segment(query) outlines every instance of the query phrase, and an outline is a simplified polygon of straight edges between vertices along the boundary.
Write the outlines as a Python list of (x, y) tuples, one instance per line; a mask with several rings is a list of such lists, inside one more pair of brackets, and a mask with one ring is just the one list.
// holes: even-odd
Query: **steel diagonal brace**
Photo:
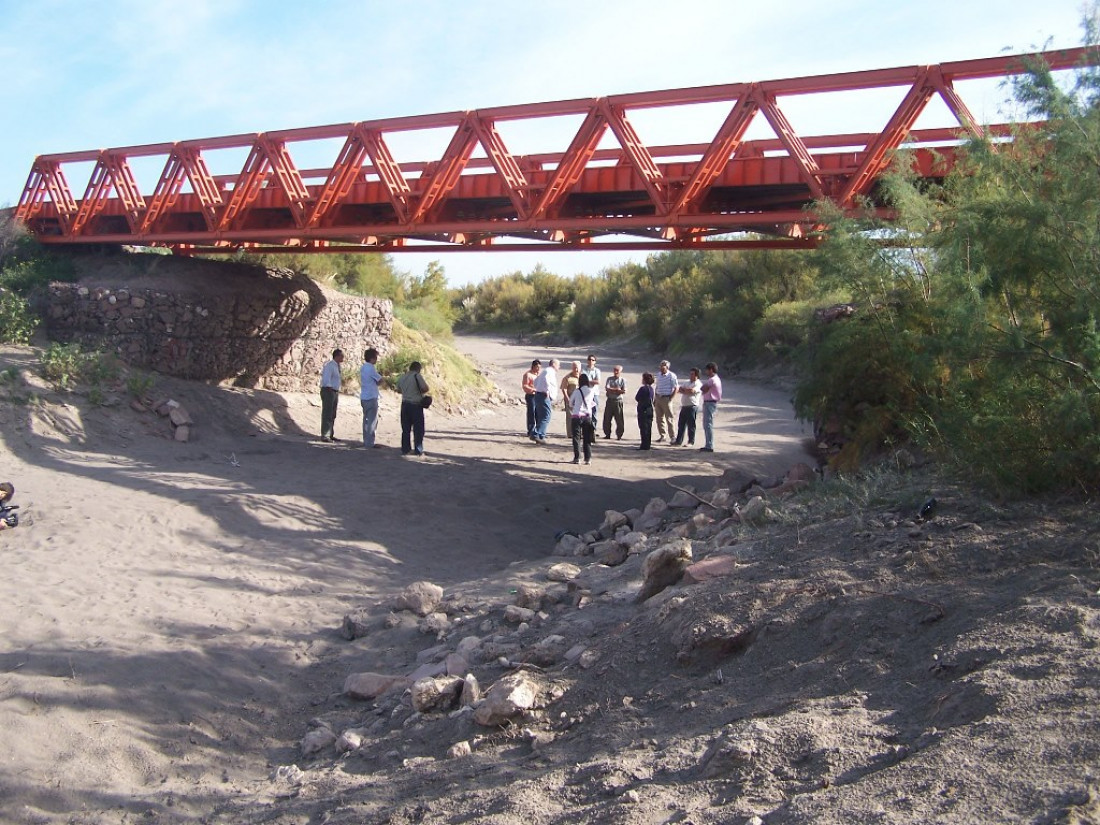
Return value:
[(867, 194), (876, 179), (890, 163), (892, 153), (898, 149), (910, 133), (914, 124), (933, 96), (938, 92), (962, 126), (976, 136), (982, 135), (983, 131), (955, 90), (950, 80), (946, 78), (938, 65), (919, 68), (913, 84), (886, 125), (868, 145), (859, 168), (846, 185), (838, 198), (838, 202), (844, 209), (853, 206), (856, 199)]
[(824, 197), (824, 190), (821, 183), (820, 168), (803, 141), (797, 134), (783, 112), (779, 108), (774, 94), (764, 92), (759, 95), (761, 110), (779, 139), (797, 165), (815, 200)]
[(670, 217), (673, 221), (685, 212), (697, 210), (710, 187), (727, 166), (732, 156), (740, 147), (743, 136), (760, 108), (757, 98), (758, 88), (753, 87), (737, 101), (697, 164), (694, 171), (670, 211)]
[(408, 223), (411, 189), (383, 138), (382, 133), (361, 123), (355, 123), (352, 128), (307, 220), (307, 228), (319, 226), (325, 219), (348, 194), (356, 182), (360, 181), (365, 159), (369, 157), (380, 180), (385, 187), (399, 222), (403, 224)]
[(596, 104), (590, 109), (567, 150), (559, 160), (547, 186), (543, 191), (530, 215), (531, 220), (538, 220), (547, 217), (556, 217), (560, 212), (566, 196), (572, 187), (577, 183), (594, 154), (599, 143), (608, 128), (608, 124), (602, 113), (600, 105)]
[(237, 178), (228, 202), (219, 217), (217, 231), (226, 231), (233, 227), (238, 218), (257, 197), (264, 182), (269, 165), (269, 161), (260, 141), (261, 136), (257, 135), (242, 169)]
[(529, 204), (530, 188), (528, 180), (514, 157), (508, 150), (495, 127), (495, 123), (491, 119), (474, 116), (473, 122), (478, 138), (485, 150), (502, 181), (517, 214), (518, 220), (526, 220), (530, 210)]
[(93, 217), (105, 207), (112, 192), (116, 192), (122, 203), (131, 230), (135, 229), (140, 218), (140, 212), (145, 209), (145, 202), (137, 188), (125, 158), (108, 151), (102, 151), (99, 155), (83, 198), (69, 231), (74, 235), (80, 235)]
[(181, 146), (176, 150), (193, 190), (201, 205), (204, 219), (208, 229), (213, 229), (217, 224), (218, 211), (224, 207), (224, 201), (221, 190), (211, 174), (198, 148)]
[(434, 169), (425, 171), (426, 179), (420, 198), (412, 217), (412, 223), (423, 223), (427, 217), (446, 197), (456, 184), (472, 153), (477, 137), (473, 113), (467, 113), (458, 125), (452, 138), (442, 157)]
[(143, 234), (153, 230), (162, 214), (171, 210), (177, 201), (185, 180), (190, 181), (192, 189), (200, 203), (205, 224), (208, 230), (214, 230), (217, 225), (218, 210), (224, 205), (220, 190), (209, 171), (198, 149), (193, 147), (176, 144), (170, 153), (141, 222), (139, 232)]
[(658, 215), (665, 216), (669, 210), (667, 181), (648, 150), (627, 118), (624, 107), (614, 105), (606, 99), (600, 99), (600, 108), (605, 119), (618, 139), (627, 159), (640, 176)]
[(217, 229), (224, 231), (233, 227), (256, 199), (267, 180), (268, 172), (271, 171), (287, 198), (296, 224), (300, 229), (305, 222), (306, 204), (309, 198), (308, 190), (292, 161), (283, 141), (273, 139), (258, 133), (228, 203), (219, 220)]
[(323, 218), (347, 195), (361, 171), (367, 151), (360, 124), (355, 124), (348, 136), (314, 204), (305, 224), (308, 229), (319, 226)]
[(272, 139), (262, 134), (260, 141), (277, 181), (287, 197), (296, 225), (300, 228), (304, 225), (310, 194), (287, 149), (284, 141)]
[(62, 234), (66, 236), (70, 236), (72, 222), (78, 210), (77, 205), (59, 162), (37, 158), (34, 164), (16, 212), (17, 216), (22, 222), (27, 223), (41, 212), (46, 194), (48, 194), (56, 209)]
[(384, 140), (382, 132), (377, 129), (361, 128), (362, 138), (375, 169), (387, 191), (399, 222), (407, 224), (410, 210), (411, 188)]
[(131, 231), (135, 231), (140, 224), (141, 218), (146, 208), (146, 203), (137, 185), (130, 167), (125, 156), (112, 153), (106, 153), (105, 161), (116, 192), (122, 203)]

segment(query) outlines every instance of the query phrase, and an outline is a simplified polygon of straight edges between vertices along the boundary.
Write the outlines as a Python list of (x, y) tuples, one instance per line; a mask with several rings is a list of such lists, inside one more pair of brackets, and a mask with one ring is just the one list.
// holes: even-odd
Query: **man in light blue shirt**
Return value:
[(332, 358), (323, 368), (320, 388), (322, 409), (321, 418), (321, 437), (324, 442), (337, 442), (334, 432), (340, 389), (342, 384), (341, 365), (344, 359), (343, 351), (338, 348), (333, 351)]
[(377, 423), (379, 399), (379, 387), (383, 379), (375, 366), (378, 359), (378, 351), (374, 348), (368, 348), (364, 355), (364, 363), (360, 370), (361, 386), (360, 400), (363, 412), (363, 443), (365, 448), (373, 448), (382, 446), (375, 442)]
[(669, 442), (673, 440), (675, 433), (674, 419), (671, 410), (671, 401), (678, 391), (678, 379), (675, 373), (670, 370), (670, 363), (666, 360), (662, 360), (659, 365), (659, 373), (656, 375), (654, 409), (659, 437), (658, 442), (664, 442), (667, 428)]

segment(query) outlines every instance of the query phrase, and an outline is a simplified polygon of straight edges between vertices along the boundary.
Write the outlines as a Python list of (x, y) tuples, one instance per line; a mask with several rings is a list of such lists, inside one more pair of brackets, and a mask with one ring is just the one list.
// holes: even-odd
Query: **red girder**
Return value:
[[(172, 246), (184, 251), (291, 246), (301, 249), (424, 250), (554, 248), (647, 248), (656, 246), (805, 245), (816, 220), (805, 208), (816, 199), (829, 196), (846, 209), (875, 196), (875, 184), (900, 146), (912, 147), (918, 174), (936, 177), (952, 165), (957, 145), (982, 129), (955, 88), (958, 81), (1017, 75), (1039, 60), (1056, 71), (1100, 62), (1092, 47), (940, 64), (550, 102), (141, 146), (46, 155), (36, 158), (15, 212), (44, 243), (121, 243)], [(802, 135), (795, 130), (782, 106), (787, 97), (887, 88), (905, 89), (900, 104), (880, 131), (866, 134)], [(648, 146), (635, 126), (633, 115), (647, 110), (719, 103), (729, 107), (711, 142)], [(563, 151), (516, 154), (503, 137), (511, 123), (531, 122), (542, 127), (551, 118), (573, 118), (578, 125)], [(389, 137), (428, 130), (450, 130), (446, 148), (436, 160), (394, 158)], [(343, 138), (343, 147), (331, 167), (299, 170), (287, 146)], [(146, 199), (131, 171), (131, 159), (162, 156), (166, 162), (151, 195)], [(917, 120), (938, 94), (959, 125), (913, 131)], [(211, 175), (209, 163), (223, 149), (248, 149), (243, 169), (236, 175)], [(73, 199), (63, 167), (90, 162), (94, 165), (82, 200)], [(759, 114), (776, 138), (744, 139)], [(1000, 124), (987, 127), (996, 136), (1011, 136), (1011, 126)], [(636, 241), (599, 241), (609, 234), (632, 236)], [(731, 232), (774, 237), (730, 239)]]

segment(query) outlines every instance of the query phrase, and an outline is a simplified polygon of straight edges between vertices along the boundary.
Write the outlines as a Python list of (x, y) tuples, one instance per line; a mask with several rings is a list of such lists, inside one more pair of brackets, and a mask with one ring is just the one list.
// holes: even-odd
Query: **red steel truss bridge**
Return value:
[[(1080, 48), (939, 64), (520, 105), (128, 147), (41, 155), (35, 160), (15, 214), (44, 244), (105, 243), (171, 247), (180, 253), (254, 251), (434, 251), (571, 248), (634, 249), (811, 245), (815, 219), (806, 206), (824, 197), (849, 210), (864, 198), (876, 204), (876, 182), (900, 147), (910, 149), (918, 175), (939, 179), (952, 166), (958, 146), (971, 135), (1010, 136), (1009, 124), (980, 125), (957, 90), (959, 81), (1006, 78), (1023, 72), (1040, 60), (1055, 71), (1098, 62), (1096, 49)], [(819, 96), (830, 107), (860, 106), (844, 95), (887, 89), (899, 103), (878, 132), (821, 135), (799, 135), (783, 108), (799, 96)], [(635, 123), (662, 115), (661, 130), (696, 121), (690, 113), (706, 109), (720, 125), (710, 142), (646, 144)], [(558, 151), (518, 154), (509, 148), (505, 134), (561, 135)], [(398, 161), (394, 147), (428, 134), (442, 137), (443, 152)], [(948, 127), (915, 129), (918, 117), (938, 97), (955, 120)], [(139, 188), (133, 167), (164, 162), (152, 191)], [(91, 172), (81, 199), (75, 198), (65, 169)], [(213, 174), (214, 160), (226, 155), (242, 166), (237, 173)], [(336, 160), (318, 168), (301, 168), (294, 157), (324, 155)], [(769, 135), (755, 140), (746, 137), (754, 122)]]

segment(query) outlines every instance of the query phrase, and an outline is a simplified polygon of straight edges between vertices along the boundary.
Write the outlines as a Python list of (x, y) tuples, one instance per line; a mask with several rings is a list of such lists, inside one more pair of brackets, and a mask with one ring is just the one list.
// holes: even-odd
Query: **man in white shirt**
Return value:
[(545, 443), (547, 428), (552, 415), (552, 410), (559, 390), (557, 377), (558, 359), (550, 359), (548, 366), (540, 372), (535, 381), (536, 426), (535, 431), (529, 438), (539, 444)]
[(670, 444), (681, 447), (686, 433), (688, 446), (693, 446), (695, 438), (697, 415), (702, 396), (702, 385), (697, 368), (691, 368), (689, 372), (689, 379), (678, 390), (681, 397), (681, 407), (677, 424), (676, 437)]
[(674, 421), (671, 409), (671, 401), (678, 391), (678, 380), (676, 374), (671, 371), (670, 364), (667, 360), (662, 360), (659, 365), (659, 371), (655, 381), (655, 391), (654, 410), (659, 437), (656, 442), (664, 442), (667, 428), (669, 441), (673, 440), (674, 432)]
[(360, 370), (361, 386), (360, 396), (363, 413), (363, 443), (365, 448), (373, 448), (382, 446), (375, 442), (377, 423), (379, 399), (379, 387), (383, 379), (375, 366), (378, 359), (378, 351), (374, 348), (368, 348), (364, 355), (364, 363)]
[(343, 351), (338, 348), (333, 351), (331, 360), (325, 364), (322, 372), (320, 393), (322, 409), (321, 418), (321, 437), (324, 442), (335, 442), (334, 429), (336, 419), (340, 388), (342, 384), (341, 365), (344, 359)]

